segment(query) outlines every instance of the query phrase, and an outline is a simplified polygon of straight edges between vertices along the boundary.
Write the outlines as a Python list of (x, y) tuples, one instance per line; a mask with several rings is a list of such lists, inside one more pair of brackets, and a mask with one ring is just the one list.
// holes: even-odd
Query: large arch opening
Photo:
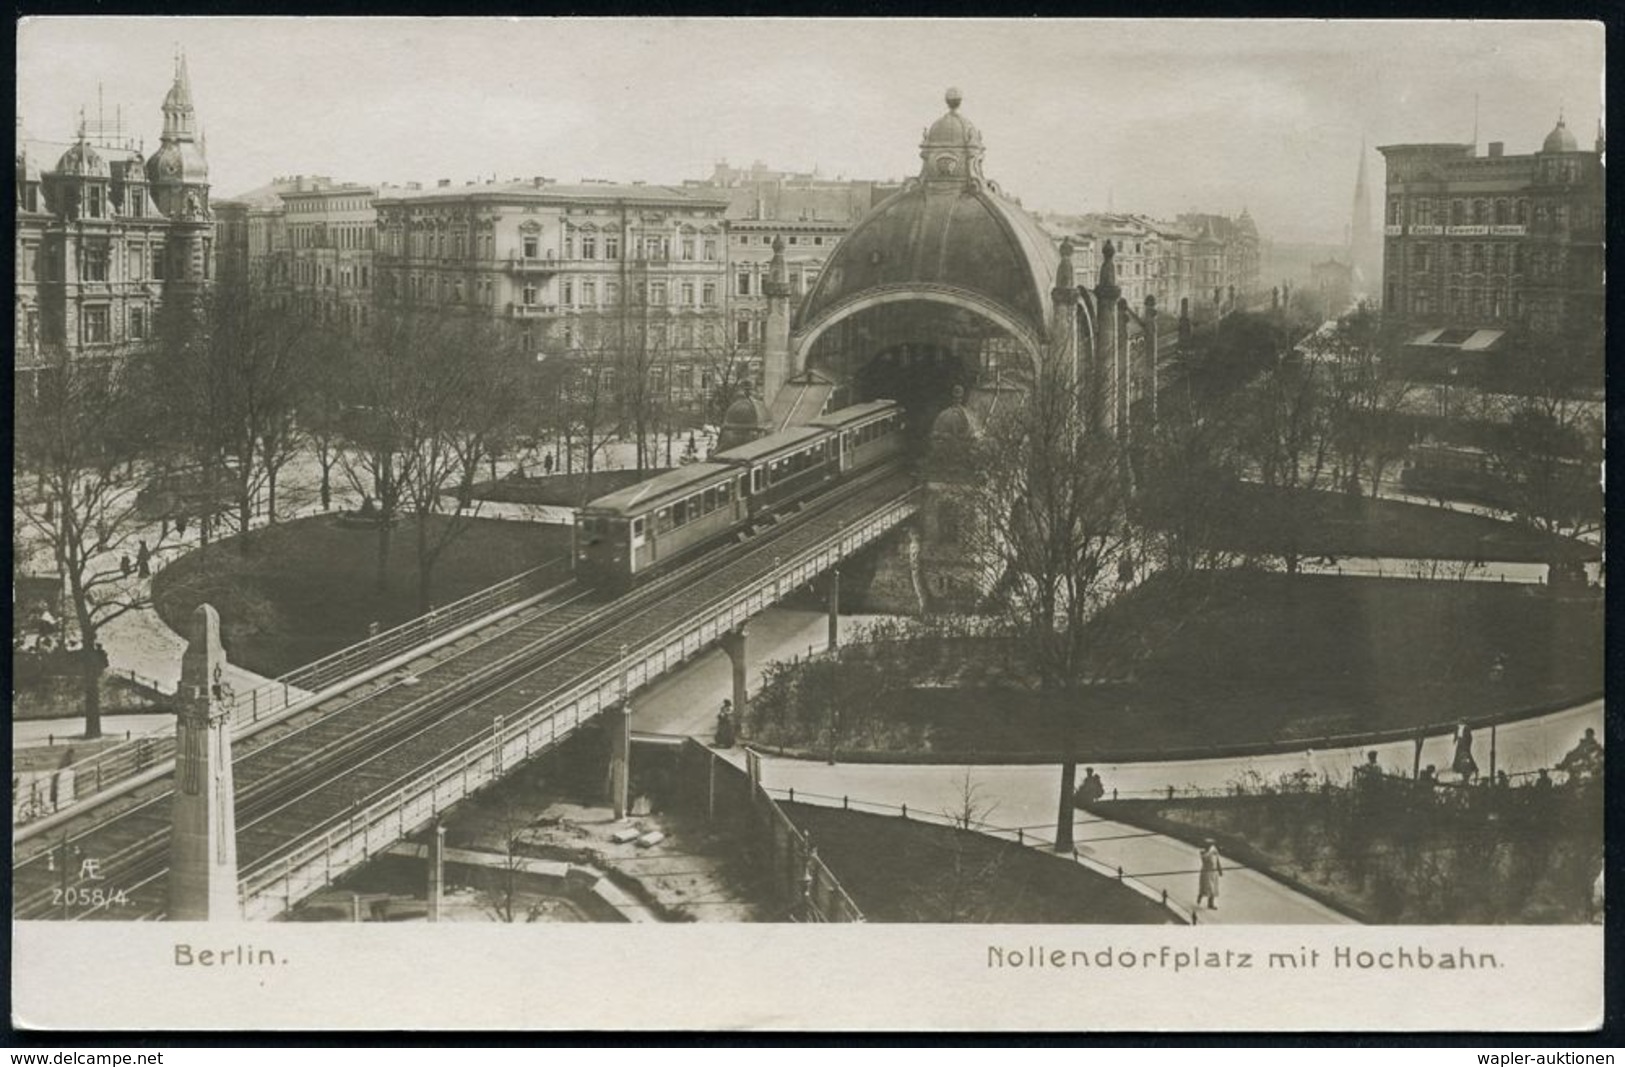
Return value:
[(1034, 359), (1030, 344), (993, 318), (955, 303), (919, 298), (881, 301), (838, 318), (813, 337), (804, 365), (837, 383), (832, 407), (878, 399), (895, 399), (905, 408), (912, 434), (926, 435), (939, 412), (951, 403), (956, 386), (968, 391), (980, 385), (1025, 378)]

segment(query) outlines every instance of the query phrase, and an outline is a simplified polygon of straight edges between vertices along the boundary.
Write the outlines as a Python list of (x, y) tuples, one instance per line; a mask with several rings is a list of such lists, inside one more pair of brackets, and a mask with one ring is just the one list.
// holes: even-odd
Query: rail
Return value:
[(310, 893), (409, 834), (452, 805), (563, 738), (602, 711), (621, 704), (626, 694), (665, 673), (847, 556), (862, 549), (914, 513), (914, 489), (909, 488), (823, 541), (800, 552), (743, 586), (714, 597), (676, 626), (610, 665), (597, 667), (494, 724), (490, 733), (405, 774), (373, 796), (265, 858), (238, 881), (245, 919), (272, 919)]
[[(312, 695), (535, 594), (540, 576), (558, 566), (557, 560), (526, 571), (345, 648), (246, 691), (230, 694), (233, 735), (270, 717), (289, 710)], [(73, 764), (75, 803), (80, 803), (175, 758), (174, 729), (164, 727), (130, 738)], [(31, 809), (17, 826), (51, 814), (53, 809)]]
[(1195, 925), (1200, 921), (1198, 912), (1171, 899), (1166, 889), (1155, 888), (1139, 878), (1198, 872), (1194, 871), (1160, 871), (1128, 873), (1121, 867), (1114, 867), (1083, 855), (1075, 845), (1069, 853), (1054, 851), (1054, 837), (1046, 837), (1038, 831), (1054, 829), (1054, 824), (1002, 827), (959, 816), (886, 803), (787, 789), (763, 787), (765, 793), (782, 797), (790, 803), (809, 802), (831, 807), (839, 805), (843, 810), (867, 810), (978, 833), (1071, 861), (1095, 873), (1117, 882), (1153, 903), (1188, 925)]

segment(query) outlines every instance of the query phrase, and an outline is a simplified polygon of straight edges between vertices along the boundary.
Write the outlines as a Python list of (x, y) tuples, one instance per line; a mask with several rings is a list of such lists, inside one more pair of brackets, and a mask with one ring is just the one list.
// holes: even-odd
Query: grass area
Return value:
[(1168, 913), (1135, 892), (1068, 860), (965, 830), (913, 820), (785, 802), (783, 810), (817, 845), (818, 853), (870, 922), (1081, 923), (1106, 924), (1164, 924), (1172, 921)]
[[(418, 615), (414, 521), (403, 518), (394, 530), (386, 590), (375, 588), (377, 535), (375, 527), (321, 516), (273, 526), (252, 534), (252, 551), (243, 554), (235, 537), (175, 560), (154, 577), (154, 601), (165, 623), (180, 632), (197, 604), (208, 601), (221, 613), (223, 642), (232, 661), (267, 676), (279, 675), (365, 638), (372, 621), (386, 629)], [(433, 603), (446, 604), (569, 551), (570, 531), (564, 527), (474, 518), (444, 552), (434, 570)], [(436, 535), (448, 517), (430, 516)]]
[(1423, 505), (1323, 491), (1297, 491), (1297, 502), (1286, 500), (1287, 492), (1241, 482), (1213, 514), (1213, 543), (1233, 551), (1268, 553), (1281, 549), (1282, 517), (1297, 503), (1304, 509), (1300, 549), (1305, 556), (1340, 556), (1543, 563), (1556, 559), (1598, 559), (1598, 547), (1550, 536), (1527, 527), (1484, 516)]
[(640, 474), (634, 470), (595, 471), (591, 474), (577, 473), (542, 476), (512, 476), (476, 484), (473, 493), (475, 499), (506, 503), (573, 507), (662, 473), (669, 468), (651, 468)]
[(1529, 708), (1561, 703), (1602, 690), (1603, 640), (1601, 595), (1558, 596), (1545, 587), (1497, 583), (1296, 576), (1235, 570), (1209, 575), (1169, 590), (1153, 579), (1114, 606), (1108, 632), (1144, 645), (1142, 658), (1128, 662), (1103, 653), (1098, 674), (1120, 680), (1087, 686), (1065, 703), (1020, 684), (1019, 655), (995, 641), (931, 638), (879, 645), (848, 643), (833, 666), (823, 661), (774, 671), (751, 709), (750, 737), (766, 743), (826, 751), (832, 701), (836, 702), (842, 751), (916, 751), (945, 756), (1034, 755), (1070, 751), (1092, 758), (1278, 744), (1512, 715)]
[(1274, 874), (1370, 922), (1418, 924), (1577, 923), (1592, 921), (1592, 889), (1603, 863), (1603, 805), (1601, 785), (1547, 790), (1475, 788), (1417, 792), (1408, 781), (1388, 778), (1386, 787), (1365, 794), (1342, 789), (1221, 798), (1106, 802), (1095, 807), (1107, 817), (1195, 841), (1209, 835), (1240, 862)]

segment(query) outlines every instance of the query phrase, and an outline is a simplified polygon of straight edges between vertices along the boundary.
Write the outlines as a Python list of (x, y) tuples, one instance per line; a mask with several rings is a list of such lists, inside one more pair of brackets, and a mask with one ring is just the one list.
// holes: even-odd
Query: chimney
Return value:
[(1491, 158), (1498, 158), (1504, 156), (1504, 142), (1495, 141), (1497, 142), (1489, 142), (1488, 147), (1488, 156)]

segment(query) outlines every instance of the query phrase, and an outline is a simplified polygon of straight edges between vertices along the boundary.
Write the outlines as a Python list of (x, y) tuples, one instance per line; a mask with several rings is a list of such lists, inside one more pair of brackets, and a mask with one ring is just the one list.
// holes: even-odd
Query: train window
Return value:
[(643, 536), (644, 530), (645, 518), (639, 517), (632, 520), (631, 527), (631, 531), (634, 538)]
[(751, 483), (752, 491), (756, 493), (762, 492), (765, 484), (765, 474), (762, 468), (758, 467), (751, 470)]
[(656, 514), (656, 532), (665, 532), (672, 529), (672, 517), (670, 508), (662, 508)]
[(717, 509), (717, 490), (714, 488), (705, 490), (703, 497), (703, 513), (708, 514)]
[(676, 502), (672, 507), (673, 523), (673, 527), (681, 527), (689, 520), (688, 507), (689, 502), (686, 500)]

